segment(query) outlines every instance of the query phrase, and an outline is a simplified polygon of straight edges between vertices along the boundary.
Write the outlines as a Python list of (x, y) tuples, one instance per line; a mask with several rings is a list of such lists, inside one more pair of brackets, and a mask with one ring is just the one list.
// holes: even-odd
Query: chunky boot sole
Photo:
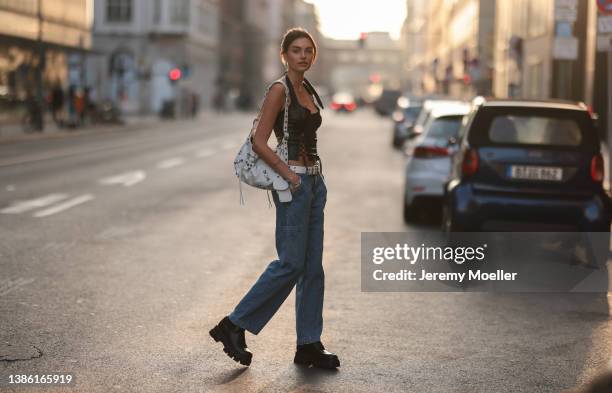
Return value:
[(252, 358), (252, 354), (244, 355), (237, 352), (233, 350), (229, 339), (221, 327), (218, 325), (209, 331), (210, 336), (217, 342), (222, 342), (223, 346), (223, 350), (229, 357), (243, 365), (248, 366), (250, 365)]
[(339, 360), (336, 356), (327, 356), (323, 358), (320, 358), (306, 354), (302, 354), (297, 352), (294, 358), (294, 363), (304, 365), (310, 366), (311, 365), (318, 368), (330, 369), (334, 369), (341, 366)]

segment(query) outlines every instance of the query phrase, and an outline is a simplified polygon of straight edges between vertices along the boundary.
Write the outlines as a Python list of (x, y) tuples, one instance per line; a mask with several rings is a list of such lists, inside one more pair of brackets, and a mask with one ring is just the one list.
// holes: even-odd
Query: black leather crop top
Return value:
[[(319, 97), (314, 89), (306, 79), (304, 79), (304, 85), (308, 92), (316, 98), (316, 101), (319, 105), (317, 112), (311, 113), (309, 109), (301, 105), (298, 100), (290, 80), (285, 73), (285, 80), (290, 92), (290, 98), (288, 122), (288, 129), (289, 137), (287, 142), (288, 148), (288, 160), (298, 160), (302, 157), (316, 160), (319, 158), (317, 152), (317, 139), (316, 132), (322, 122), (320, 111), (323, 106)], [(275, 121), (274, 130), (277, 140), (279, 144), (283, 137), (284, 107), (279, 113)]]

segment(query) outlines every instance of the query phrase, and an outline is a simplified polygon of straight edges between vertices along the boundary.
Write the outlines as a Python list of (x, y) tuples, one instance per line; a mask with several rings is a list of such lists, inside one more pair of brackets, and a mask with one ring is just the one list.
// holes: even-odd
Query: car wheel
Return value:
[(408, 204), (405, 202), (405, 198), (404, 197), (403, 210), (403, 215), (404, 221), (406, 224), (410, 224), (415, 222), (415, 213), (412, 204)]

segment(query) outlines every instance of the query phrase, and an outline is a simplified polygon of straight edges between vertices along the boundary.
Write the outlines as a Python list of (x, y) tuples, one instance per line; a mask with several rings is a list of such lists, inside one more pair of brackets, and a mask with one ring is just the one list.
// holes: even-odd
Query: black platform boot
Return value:
[(303, 345), (298, 345), (294, 359), (294, 363), (308, 365), (312, 365), (319, 368), (334, 369), (341, 366), (338, 357), (334, 354), (326, 350), (321, 342), (317, 342)]
[(222, 341), (224, 347), (223, 349), (226, 354), (241, 364), (246, 366), (250, 365), (252, 358), (252, 353), (248, 348), (245, 341), (244, 329), (237, 326), (232, 323), (226, 315), (209, 333), (216, 342)]

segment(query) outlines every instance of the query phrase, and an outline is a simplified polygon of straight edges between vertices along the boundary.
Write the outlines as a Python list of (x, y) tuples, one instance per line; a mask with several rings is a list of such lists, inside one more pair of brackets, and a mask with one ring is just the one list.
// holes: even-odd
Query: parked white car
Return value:
[(440, 209), (443, 193), (443, 186), (450, 174), (452, 146), (449, 142), (450, 138), (457, 138), (463, 117), (469, 112), (469, 105), (459, 104), (461, 105), (449, 105), (433, 108), (428, 115), (421, 134), (412, 140), (405, 152), (407, 156), (405, 170), (405, 190), (403, 204), (403, 216), (406, 223), (414, 222), (431, 209)]
[(420, 113), (415, 122), (413, 128), (412, 133), (418, 136), (422, 133), (431, 113), (431, 111), (437, 108), (452, 108), (456, 107), (465, 108), (469, 108), (470, 104), (466, 102), (462, 101), (454, 100), (450, 100), (428, 99), (423, 102), (422, 108)]

